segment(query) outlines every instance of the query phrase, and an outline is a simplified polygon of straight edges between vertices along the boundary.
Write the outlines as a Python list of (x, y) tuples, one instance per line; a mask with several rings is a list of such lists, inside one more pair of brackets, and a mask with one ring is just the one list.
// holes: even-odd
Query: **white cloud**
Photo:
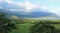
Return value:
[(47, 9), (46, 6), (41, 6), (42, 7), (40, 7), (42, 11), (43, 9), (43, 11)]
[[(37, 8), (40, 8), (40, 10), (45, 10), (47, 8), (43, 5), (42, 4), (41, 6), (39, 1), (38, 4), (33, 4), (28, 0), (26, 0), (22, 2), (15, 2), (11, 0), (6, 0), (4, 1), (10, 4), (13, 4), (21, 7), (20, 10), (20, 11), (23, 10), (25, 12), (33, 12), (30, 10), (33, 10)], [(11, 9), (9, 10), (13, 10), (15, 9)], [(21, 8), (22, 8), (22, 9), (21, 10)]]
[(29, 1), (24, 1), (23, 3), (25, 8), (27, 12), (31, 12), (31, 10), (37, 7), (39, 7), (39, 5), (30, 3)]
[(49, 10), (49, 11), (56, 14), (60, 16), (60, 8), (56, 7), (54, 7), (47, 10)]
[(19, 11), (21, 10), (12, 9), (8, 9), (11, 11)]
[(11, 0), (5, 0), (5, 2), (10, 3), (16, 3)]
[(0, 0), (0, 4), (2, 1), (4, 0)]
[(25, 9), (22, 9), (26, 11), (24, 12), (31, 12), (32, 9), (40, 7), (40, 5), (38, 4), (33, 4), (28, 1), (30, 0), (26, 0), (23, 2), (16, 2), (9, 0), (4, 0), (8, 3), (15, 4)]
[(1, 6), (0, 9), (2, 8)]

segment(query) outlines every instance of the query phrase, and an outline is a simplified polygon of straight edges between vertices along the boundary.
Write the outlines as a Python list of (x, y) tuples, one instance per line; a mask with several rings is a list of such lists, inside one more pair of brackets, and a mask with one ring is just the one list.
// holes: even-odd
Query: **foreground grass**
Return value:
[[(30, 31), (31, 30), (27, 30), (33, 25), (29, 23), (25, 24), (18, 24), (17, 28), (18, 26), (18, 29), (17, 30), (13, 30), (12, 32), (9, 33), (29, 33)], [(60, 24), (52, 24), (51, 25), (56, 27), (54, 28), (60, 29)]]
[(32, 24), (26, 23), (28, 24), (20, 24), (17, 26), (18, 28), (17, 30), (13, 30), (12, 32), (9, 33), (29, 33), (31, 31), (29, 29)]

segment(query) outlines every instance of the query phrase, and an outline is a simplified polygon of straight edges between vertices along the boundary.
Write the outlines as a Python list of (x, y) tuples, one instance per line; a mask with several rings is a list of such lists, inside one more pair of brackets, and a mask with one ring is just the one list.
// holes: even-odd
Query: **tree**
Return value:
[(9, 18), (5, 17), (3, 13), (0, 13), (0, 33), (7, 33), (11, 31), (13, 30), (11, 29), (16, 29), (16, 27), (15, 23), (11, 23), (11, 20)]
[(31, 32), (29, 33), (55, 33), (56, 29), (54, 26), (50, 26), (49, 24), (45, 24), (44, 21), (41, 21), (36, 23), (30, 28)]

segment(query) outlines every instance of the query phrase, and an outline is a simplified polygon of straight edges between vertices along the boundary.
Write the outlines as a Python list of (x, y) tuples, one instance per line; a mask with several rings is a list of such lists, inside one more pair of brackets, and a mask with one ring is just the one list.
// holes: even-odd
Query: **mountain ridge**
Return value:
[(0, 9), (0, 12), (2, 12), (6, 14), (7, 16), (10, 15), (10, 16), (15, 15), (19, 17), (26, 18), (24, 17), (31, 18), (36, 18), (48, 16), (59, 17), (55, 14), (50, 12), (41, 12), (43, 11), (37, 12), (29, 12), (31, 13), (20, 11), (12, 11), (4, 9)]

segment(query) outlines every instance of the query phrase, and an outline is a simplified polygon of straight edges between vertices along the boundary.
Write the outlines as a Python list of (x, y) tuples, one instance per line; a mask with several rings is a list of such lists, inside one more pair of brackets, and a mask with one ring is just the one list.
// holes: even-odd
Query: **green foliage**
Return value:
[(56, 29), (54, 26), (51, 26), (48, 24), (43, 23), (43, 21), (39, 21), (41, 22), (35, 23), (35, 25), (34, 25), (30, 28), (31, 32), (29, 33), (55, 33)]
[(0, 16), (0, 33), (7, 33), (11, 31), (13, 30), (11, 29), (16, 29), (15, 23), (11, 23), (11, 20), (10, 19), (5, 17), (3, 13), (1, 13)]

